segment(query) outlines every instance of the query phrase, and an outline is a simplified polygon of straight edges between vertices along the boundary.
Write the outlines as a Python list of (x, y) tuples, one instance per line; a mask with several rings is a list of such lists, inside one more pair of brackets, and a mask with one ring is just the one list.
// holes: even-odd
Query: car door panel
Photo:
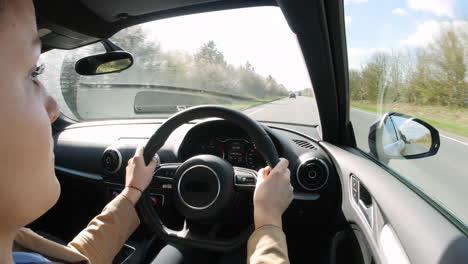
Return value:
[[(322, 141), (321, 144), (335, 163), (342, 185), (342, 211), (349, 223), (356, 224), (363, 233), (371, 249), (374, 259), (378, 263), (405, 263), (405, 258), (411, 263), (468, 263), (468, 256), (466, 252), (468, 245), (468, 238), (446, 218), (401, 181), (374, 162), (361, 152), (352, 148), (342, 148)], [(358, 202), (353, 197), (351, 175), (355, 176), (368, 192), (372, 203), (372, 216), (369, 221)]]

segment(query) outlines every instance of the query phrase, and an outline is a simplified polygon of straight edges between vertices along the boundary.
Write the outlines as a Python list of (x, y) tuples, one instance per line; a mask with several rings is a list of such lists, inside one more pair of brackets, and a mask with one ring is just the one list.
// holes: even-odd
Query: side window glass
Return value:
[(445, 213), (464, 225), (468, 225), (468, 206), (466, 206), (468, 179), (468, 171), (466, 165), (468, 152), (468, 2), (463, 0), (443, 1), (376, 1), (344, 0), (346, 34), (348, 55), (350, 99), (351, 103), (350, 116), (358, 148), (372, 156), (381, 164), (393, 171), (397, 177), (427, 196), (433, 205), (443, 209)]

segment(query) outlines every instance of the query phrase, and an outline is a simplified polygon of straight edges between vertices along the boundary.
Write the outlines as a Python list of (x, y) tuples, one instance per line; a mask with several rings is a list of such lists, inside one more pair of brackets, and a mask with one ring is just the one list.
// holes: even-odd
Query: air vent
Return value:
[(105, 170), (109, 173), (113, 173), (117, 172), (120, 168), (122, 163), (122, 158), (120, 153), (117, 149), (111, 148), (109, 148), (104, 151), (101, 162)]
[(292, 141), (296, 143), (299, 146), (304, 148), (316, 150), (317, 148), (310, 143), (310, 142), (302, 140), (293, 139)]
[(311, 191), (315, 191), (320, 189), (325, 186), (328, 180), (329, 174), (329, 169), (327, 164), (323, 160), (314, 158), (307, 160), (301, 164), (298, 168), (297, 173), (297, 179), (300, 186), (306, 190)]

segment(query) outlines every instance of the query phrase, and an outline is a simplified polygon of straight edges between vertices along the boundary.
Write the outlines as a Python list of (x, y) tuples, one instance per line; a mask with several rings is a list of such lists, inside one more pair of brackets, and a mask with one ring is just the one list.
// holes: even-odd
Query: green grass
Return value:
[(282, 97), (277, 97), (266, 99), (255, 99), (255, 102), (262, 102), (267, 103), (265, 102), (270, 102), (284, 98), (285, 98), (284, 96)]
[(360, 104), (356, 103), (351, 103), (352, 106), (358, 108), (365, 110), (371, 111), (373, 112), (377, 112), (379, 111), (377, 107), (369, 105)]
[(468, 137), (468, 127), (462, 126), (457, 124), (449, 123), (444, 122), (430, 119), (423, 117), (417, 117), (432, 125), (443, 130), (447, 131), (466, 137)]
[(437, 106), (420, 106), (405, 104), (398, 104), (398, 107), (390, 107), (382, 109), (379, 109), (376, 105), (359, 102), (353, 102), (350, 104), (354, 107), (373, 112), (398, 112), (410, 115), (418, 118), (426, 122), (439, 129), (463, 136), (468, 138), (468, 128), (466, 120), (468, 117), (468, 110), (464, 109), (451, 109), (447, 107)]

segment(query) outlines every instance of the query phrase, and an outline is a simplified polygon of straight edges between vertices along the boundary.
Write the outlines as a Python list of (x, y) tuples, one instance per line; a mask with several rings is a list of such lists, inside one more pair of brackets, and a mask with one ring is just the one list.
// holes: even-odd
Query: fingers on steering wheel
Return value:
[(268, 166), (264, 168), (263, 168), (260, 175), (261, 175), (262, 179), (266, 179), (270, 172), (270, 167)]
[(156, 168), (159, 163), (159, 161), (154, 155), (153, 157), (148, 165), (145, 166), (155, 169), (153, 168)]
[(287, 159), (281, 158), (280, 157), (278, 164), (272, 169), (275, 170), (280, 170), (280, 171), (284, 170), (288, 168), (289, 162)]
[(136, 149), (134, 157), (143, 157), (144, 147), (145, 146), (139, 145), (138, 145)]

